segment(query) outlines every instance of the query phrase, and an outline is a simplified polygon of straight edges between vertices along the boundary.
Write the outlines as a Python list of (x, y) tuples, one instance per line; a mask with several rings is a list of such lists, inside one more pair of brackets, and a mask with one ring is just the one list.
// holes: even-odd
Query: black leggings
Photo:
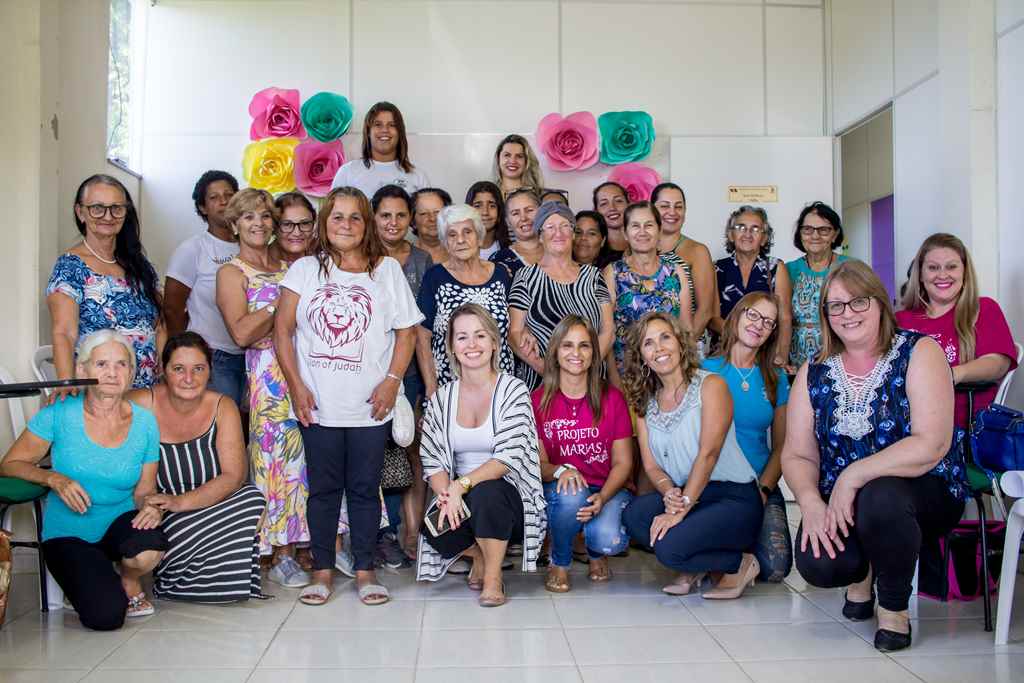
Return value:
[(902, 611), (908, 608), (915, 568), (923, 538), (937, 538), (944, 535), (956, 525), (963, 514), (964, 502), (954, 499), (946, 483), (938, 476), (927, 474), (917, 478), (884, 477), (871, 481), (858, 491), (854, 504), (854, 525), (850, 530), (850, 537), (843, 540), (846, 550), (836, 552), (836, 558), (832, 559), (823, 551), (815, 558), (809, 541), (805, 552), (799, 546), (803, 524), (797, 532), (796, 564), (798, 571), (809, 584), (819, 587), (843, 587), (864, 580), (870, 567), (874, 571), (879, 606), (891, 611)]
[(523, 539), (524, 521), (522, 499), (517, 489), (504, 479), (483, 481), (474, 487), (463, 497), (470, 511), (470, 516), (456, 529), (448, 531), (434, 538), (424, 526), (424, 540), (446, 559), (456, 557), (473, 546), (477, 538), (493, 539), (521, 543)]
[(355, 570), (373, 570), (377, 532), (381, 517), (380, 486), (386, 441), (391, 432), (391, 421), (381, 425), (362, 427), (326, 427), (314, 424), (300, 428), (305, 454), (309, 491), (307, 514), (314, 570), (334, 569), (336, 542), (343, 494), (346, 498), (350, 529), (351, 546)]
[(129, 600), (112, 563), (127, 558), (132, 558), (147, 550), (166, 551), (169, 545), (164, 533), (160, 528), (144, 530), (132, 528), (131, 523), (137, 512), (133, 510), (115, 518), (100, 541), (92, 543), (76, 537), (58, 537), (46, 541), (41, 545), (47, 567), (76, 611), (82, 624), (88, 628), (96, 630), (117, 630), (123, 625)]

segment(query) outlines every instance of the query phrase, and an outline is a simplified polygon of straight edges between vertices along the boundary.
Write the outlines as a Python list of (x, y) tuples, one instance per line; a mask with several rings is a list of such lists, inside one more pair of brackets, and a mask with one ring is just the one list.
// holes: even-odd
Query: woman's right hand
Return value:
[(54, 389), (44, 398), (44, 405), (52, 405), (58, 401), (62, 401), (69, 396), (77, 396), (79, 391), (79, 387), (63, 387)]
[(313, 422), (313, 411), (317, 409), (313, 394), (303, 382), (299, 381), (294, 387), (290, 387), (290, 394), (292, 409), (301, 425), (307, 427)]
[(524, 356), (542, 358), (539, 344), (535, 336), (528, 330), (524, 329), (520, 335), (520, 350)]
[(666, 491), (663, 495), (663, 502), (666, 512), (670, 514), (677, 514), (684, 511), (682, 488), (674, 486)]
[(802, 519), (802, 533), (800, 543), (800, 552), (806, 552), (809, 541), (814, 559), (820, 559), (822, 548), (831, 560), (836, 558), (836, 547), (841, 552), (846, 548), (836, 531), (837, 523), (831, 511), (822, 499), (818, 499), (808, 504), (801, 504), (800, 508)]
[(76, 481), (58, 472), (52, 472), (47, 480), (47, 486), (56, 493), (69, 509), (83, 515), (91, 505), (91, 500), (84, 488)]
[(581, 473), (574, 468), (567, 466), (557, 480), (556, 487), (556, 492), (560, 494), (565, 494), (576, 495), (578, 492), (587, 488), (587, 482)]

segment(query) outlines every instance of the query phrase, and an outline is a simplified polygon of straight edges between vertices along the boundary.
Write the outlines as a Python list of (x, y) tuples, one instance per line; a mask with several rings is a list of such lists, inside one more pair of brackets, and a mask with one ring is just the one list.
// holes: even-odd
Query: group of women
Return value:
[[(418, 436), (405, 453), (416, 477), (401, 501), (401, 553), (416, 562), (417, 579), (434, 580), (468, 562), (467, 584), (489, 608), (507, 601), (501, 569), (520, 551), (525, 572), (548, 563), (544, 586), (552, 592), (571, 591), (570, 563), (587, 562), (590, 582), (612, 579), (610, 558), (636, 545), (675, 572), (665, 593), (737, 598), (756, 578), (781, 582), (793, 565), (814, 586), (847, 586), (845, 615), (860, 620), (878, 615), (877, 648), (888, 651), (910, 646), (908, 599), (920, 540), (951, 529), (964, 509), (965, 465), (953, 430), (968, 418), (954, 398), (955, 382), (998, 379), (1017, 363), (1011, 335), (997, 303), (979, 296), (969, 253), (952, 235), (934, 235), (920, 247), (899, 314), (871, 268), (835, 253), (843, 238), (839, 215), (823, 203), (808, 204), (795, 223), (794, 243), (806, 256), (786, 265), (769, 255), (775, 233), (763, 208), (744, 206), (731, 213), (725, 228), (726, 257), (712, 263), (708, 247), (682, 235), (687, 202), (681, 187), (665, 182), (645, 201), (629, 203), (622, 187), (606, 182), (594, 190), (594, 209), (574, 214), (558, 192), (542, 203), (538, 163), (525, 139), (509, 135), (495, 151), (496, 181), (475, 182), (460, 205), (440, 188), (418, 187), (410, 194), (403, 126), (394, 150), (395, 111), (382, 106), (367, 116), (366, 168), (348, 173), (366, 183), (398, 168), (404, 182), (380, 185), (369, 196), (357, 187), (337, 187), (315, 209), (301, 194), (242, 189), (221, 171), (203, 174), (193, 199), (209, 230), (171, 270), (163, 293), (141, 248), (137, 215), (129, 193), (115, 179), (96, 175), (82, 184), (74, 203), (82, 241), (58, 259), (47, 290), (58, 375), (96, 378), (80, 395), (60, 394), (40, 411), (0, 465), (0, 472), (50, 486), (43, 555), (85, 625), (103, 630), (154, 610), (138, 579), (153, 570), (156, 597), (213, 602), (262, 597), (260, 557), (271, 556), (270, 580), (301, 590), (300, 601), (316, 606), (331, 598), (335, 567), (351, 575), (364, 604), (386, 603), (390, 593), (378, 578), (380, 527), (398, 528), (382, 511), (381, 473), (395, 423), (411, 419), (395, 406), (403, 395), (415, 408)], [(210, 305), (219, 311), (224, 336), (244, 354), (249, 453), (232, 391), (213, 388), (232, 373), (229, 349), (210, 348)], [(784, 473), (803, 518), (794, 549), (779, 483)], [(235, 251), (221, 249), (225, 231), (238, 242)], [(52, 448), (53, 470), (37, 467)]]

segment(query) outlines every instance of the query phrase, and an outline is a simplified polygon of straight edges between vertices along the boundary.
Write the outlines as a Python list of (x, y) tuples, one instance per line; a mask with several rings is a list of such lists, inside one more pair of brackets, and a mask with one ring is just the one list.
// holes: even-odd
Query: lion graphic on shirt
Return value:
[(364, 338), (372, 317), (372, 298), (366, 289), (358, 285), (346, 286), (333, 283), (327, 283), (318, 289), (311, 300), (307, 310), (307, 318), (314, 332), (327, 348), (326, 352), (312, 351), (312, 357), (357, 362), (362, 362)]

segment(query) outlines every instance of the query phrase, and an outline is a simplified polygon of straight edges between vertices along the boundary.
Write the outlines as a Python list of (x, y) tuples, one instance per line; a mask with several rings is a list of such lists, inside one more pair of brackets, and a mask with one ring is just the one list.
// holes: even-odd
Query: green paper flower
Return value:
[(353, 112), (350, 102), (343, 96), (329, 92), (320, 92), (307, 99), (301, 108), (301, 119), (309, 136), (321, 142), (331, 142), (341, 137), (347, 130), (352, 120)]
[(619, 164), (643, 159), (650, 153), (652, 144), (655, 138), (655, 131), (652, 117), (644, 111), (605, 112), (597, 119), (601, 135), (601, 143), (600, 162), (607, 164)]

